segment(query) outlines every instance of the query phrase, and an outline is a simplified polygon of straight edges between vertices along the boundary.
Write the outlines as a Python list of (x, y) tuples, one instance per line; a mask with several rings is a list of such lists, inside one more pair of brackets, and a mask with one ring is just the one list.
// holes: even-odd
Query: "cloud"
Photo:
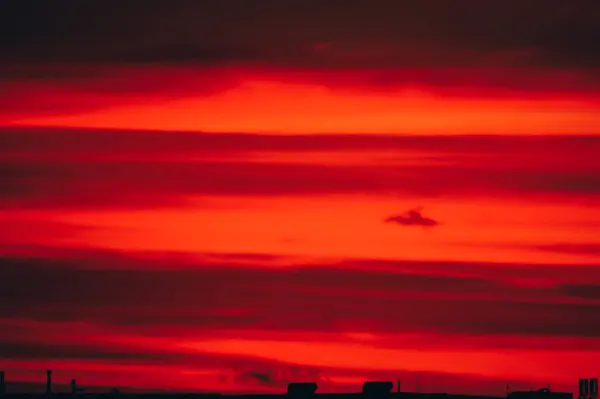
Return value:
[[(162, 260), (128, 255), (79, 251), (65, 257), (42, 258), (3, 257), (0, 272), (0, 304), (0, 316), (62, 321), (88, 320), (111, 325), (160, 331), (161, 326), (201, 329), (253, 329), (279, 331), (345, 331), (349, 330), (391, 332), (432, 330), (447, 333), (470, 334), (541, 334), (547, 336), (599, 336), (600, 324), (593, 322), (599, 303), (575, 301), (551, 284), (537, 288), (512, 284), (510, 276), (500, 277), (497, 268), (485, 275), (470, 277), (453, 273), (451, 263), (390, 262), (396, 268), (386, 272), (377, 267), (377, 261), (356, 261), (351, 269), (335, 264), (311, 264), (293, 263), (288, 267), (274, 269), (257, 264), (231, 265), (226, 261), (179, 266), (167, 256)], [(438, 267), (447, 274), (431, 275), (422, 267)], [(389, 318), (394, 309), (402, 309), (402, 317)], [(491, 267), (485, 263), (471, 269)], [(506, 270), (521, 270), (513, 265)], [(414, 271), (401, 271), (412, 266)]]
[[(43, 382), (44, 370), (52, 366), (57, 377), (55, 390), (69, 392), (69, 386), (61, 384), (63, 377), (74, 377), (89, 392), (106, 392), (107, 388), (119, 387), (123, 392), (157, 392), (163, 390), (207, 391), (229, 393), (239, 392), (250, 393), (259, 392), (284, 393), (286, 383), (297, 381), (316, 381), (320, 392), (359, 392), (363, 381), (372, 380), (390, 380), (401, 379), (403, 391), (411, 391), (419, 378), (422, 388), (434, 391), (459, 392), (491, 392), (498, 393), (503, 391), (506, 378), (502, 379), (467, 373), (424, 371), (417, 372), (401, 366), (395, 370), (372, 370), (358, 366), (354, 368), (318, 367), (239, 355), (217, 355), (198, 353), (178, 353), (171, 348), (146, 348), (151, 353), (158, 352), (164, 357), (151, 362), (137, 350), (131, 350), (129, 359), (74, 358), (68, 359), (51, 357), (46, 353), (28, 358), (1, 357), (4, 366), (8, 367), (7, 379), (9, 392), (44, 392)], [(529, 386), (530, 382), (524, 383), (513, 378), (510, 382), (512, 387)], [(138, 337), (132, 335), (128, 339), (133, 343)], [(99, 357), (104, 352), (97, 348)]]
[(273, 384), (278, 382), (273, 378), (272, 374), (268, 372), (263, 372), (251, 371), (242, 374), (242, 377), (248, 377), (250, 378), (258, 381), (262, 384), (269, 385), (276, 385), (278, 384)]
[(391, 223), (398, 224), (404, 226), (412, 226), (433, 227), (438, 226), (439, 222), (431, 218), (425, 217), (421, 214), (421, 208), (417, 208), (415, 209), (411, 209), (400, 215), (396, 215), (390, 216), (385, 219), (385, 223)]
[(169, 67), (145, 66), (146, 67), (105, 65), (71, 64), (67, 62), (45, 63), (10, 63), (0, 66), (0, 81), (4, 94), (0, 100), (1, 111), (0, 119), (12, 120), (34, 115), (41, 116), (48, 116), (91, 111), (117, 105), (124, 106), (155, 101), (167, 101), (194, 96), (208, 96), (225, 91), (239, 85), (240, 74), (227, 68), (177, 66)]
[[(527, 253), (550, 254), (551, 258), (555, 254), (566, 255), (571, 259), (566, 262), (572, 262), (578, 258), (591, 260), (594, 264), (596, 255), (600, 254), (600, 248), (596, 242), (588, 242), (584, 241), (576, 242), (528, 242), (528, 243), (512, 241), (508, 241), (504, 243), (484, 243), (476, 244), (463, 242), (455, 244), (468, 249), (466, 248), (483, 249), (494, 251), (518, 250)], [(577, 221), (572, 221), (564, 220), (560, 224), (567, 228), (576, 224), (584, 231), (595, 232), (600, 226), (600, 221), (593, 217), (587, 217)], [(586, 271), (590, 275), (586, 278), (580, 274), (577, 281), (587, 281), (591, 278), (600, 278), (591, 268)]]
[(535, 248), (550, 252), (560, 253), (588, 255), (600, 255), (600, 244), (594, 243), (556, 243), (552, 244), (539, 245)]
[(545, 106), (548, 100), (560, 101), (569, 106), (582, 104), (592, 111), (599, 101), (600, 78), (588, 69), (558, 69), (499, 67), (500, 66), (383, 68), (371, 67), (358, 68), (344, 67), (330, 68), (259, 65), (194, 65), (173, 63), (145, 64), (72, 64), (64, 61), (51, 63), (39, 62), (7, 62), (0, 66), (0, 81), (4, 94), (0, 100), (0, 122), (4, 123), (56, 116), (62, 117), (108, 109), (116, 110), (134, 106), (149, 106), (162, 103), (167, 107), (171, 101), (184, 100), (206, 101), (216, 94), (221, 94), (221, 100), (226, 99), (229, 90), (238, 89), (242, 92), (256, 84), (267, 84), (285, 90), (303, 89), (314, 94), (325, 87), (330, 94), (342, 99), (348, 94), (355, 96), (384, 95), (391, 101), (394, 96), (416, 91), (429, 94), (431, 98), (443, 101), (449, 98), (461, 100), (485, 99), (495, 101), (530, 101)]
[(245, 77), (259, 76), (316, 83), (330, 88), (375, 91), (418, 86), (443, 95), (523, 98), (558, 93), (596, 98), (600, 85), (600, 60), (595, 47), (600, 35), (598, 6), (590, 2), (566, 3), (553, 0), (504, 1), (490, 6), (471, 0), (462, 0), (460, 17), (446, 4), (380, 1), (377, 7), (368, 7), (358, 0), (349, 1), (343, 6), (313, 0), (284, 6), (269, 2), (232, 8), (213, 0), (197, 3), (180, 0), (165, 5), (158, 1), (132, 1), (126, 7), (114, 0), (95, 4), (61, 0), (61, 6), (26, 2), (6, 4), (0, 17), (0, 78), (3, 90), (0, 109), (13, 118), (36, 113), (44, 115), (60, 112), (78, 112), (162, 97), (163, 101), (192, 95), (203, 96), (230, 88), (240, 82), (233, 70), (245, 70)]
[[(544, 136), (460, 135), (437, 136), (364, 134), (320, 134), (318, 141), (311, 135), (276, 135), (236, 132), (215, 134), (202, 132), (84, 128), (4, 126), (0, 128), (1, 155), (4, 159), (12, 153), (17, 153), (27, 159), (38, 157), (47, 158), (57, 153), (61, 157), (75, 158), (78, 154), (89, 155), (99, 159), (108, 160), (114, 158), (139, 158), (145, 154), (155, 158), (167, 155), (178, 158), (205, 155), (216, 152), (220, 155), (236, 157), (249, 153), (276, 152), (317, 152), (321, 151), (352, 152), (357, 150), (380, 151), (387, 149), (419, 154), (431, 152), (431, 157), (446, 155), (456, 162), (460, 158), (468, 164), (480, 166), (490, 158), (523, 164), (527, 161), (536, 169), (584, 170), (593, 167), (600, 168), (593, 155), (600, 144), (600, 139), (595, 136), (573, 134), (569, 135)], [(560, 160), (563, 164), (553, 167), (552, 160)], [(489, 165), (492, 169), (503, 166), (495, 164)]]
[(319, 373), (318, 369), (314, 368), (297, 366), (287, 366), (283, 364), (276, 368), (263, 370), (255, 370), (239, 372), (233, 377), (239, 382), (243, 382), (249, 379), (254, 381), (263, 386), (279, 388), (280, 391), (284, 391), (288, 384), (292, 382), (300, 382), (309, 381), (318, 383), (323, 382), (323, 378)]
[(104, 347), (98, 348), (90, 347), (90, 345), (57, 345), (49, 343), (4, 341), (0, 343), (0, 358), (21, 359), (49, 358), (56, 359), (92, 359), (103, 360), (126, 361), (134, 358), (139, 361), (164, 360), (161, 356), (129, 351), (119, 351), (109, 348)]
[[(506, 376), (503, 369), (523, 376), (535, 369), (533, 380), (545, 373), (545, 364), (552, 364), (551, 375), (560, 376), (559, 386), (587, 367), (581, 357), (598, 350), (600, 326), (596, 321), (600, 305), (591, 285), (583, 296), (585, 281), (596, 281), (600, 268), (551, 265), (400, 261), (380, 259), (351, 259), (336, 261), (306, 262), (291, 257), (277, 268), (270, 267), (268, 254), (252, 257), (234, 254), (202, 254), (192, 263), (184, 254), (115, 252), (100, 249), (23, 247), (0, 260), (0, 358), (12, 381), (32, 381), (31, 371), (52, 368), (60, 375), (74, 376), (85, 386), (126, 386), (150, 389), (204, 389), (216, 391), (284, 392), (287, 381), (317, 381), (322, 392), (337, 390), (358, 391), (363, 380), (401, 378), (403, 389), (414, 384), (419, 373), (422, 386), (436, 387), (459, 391), (476, 386), (478, 390), (502, 390)], [(457, 353), (486, 365), (444, 363), (443, 359), (456, 358)], [(547, 284), (532, 287), (516, 284), (516, 279), (543, 278)], [(380, 370), (369, 370), (378, 355), (386, 365)], [(344, 362), (347, 351), (367, 357)], [(302, 355), (306, 353), (319, 353), (316, 364)], [(565, 359), (558, 368), (547, 360), (551, 358)], [(404, 355), (406, 361), (400, 365), (389, 359)], [(513, 359), (519, 359), (519, 372), (514, 371)], [(469, 375), (465, 367), (486, 376)], [(426, 364), (426, 370), (417, 372), (419, 364)], [(492, 377), (502, 375), (502, 385)], [(443, 368), (448, 374), (433, 372)]]
[[(90, 3), (63, 0), (60, 7), (48, 4), (9, 3), (0, 18), (0, 52), (10, 59), (51, 60), (99, 62), (183, 62), (213, 63), (234, 60), (286, 65), (321, 66), (349, 65), (356, 66), (431, 66), (476, 64), (501, 60), (519, 67), (541, 65), (553, 67), (571, 66), (596, 67), (599, 62), (594, 45), (598, 40), (598, 6), (593, 2), (566, 3), (555, 0), (507, 1), (485, 6), (480, 2), (472, 0), (459, 1), (462, 12), (459, 16), (452, 12), (455, 6), (427, 0), (418, 4), (411, 2), (379, 1), (377, 7), (367, 7), (357, 0), (340, 3), (324, 3), (315, 0), (288, 4), (260, 3), (232, 8), (218, 1), (191, 2), (183, 0), (171, 2), (167, 8), (159, 1), (132, 1), (126, 5), (114, 2)], [(324, 42), (329, 45), (315, 52), (315, 44)], [(116, 14), (110, 11), (116, 6), (121, 10)]]
[[(395, 138), (368, 135), (324, 136), (317, 142), (310, 137), (166, 132), (132, 132), (113, 130), (5, 129), (0, 134), (0, 203), (4, 208), (44, 209), (63, 208), (141, 208), (176, 205), (185, 206), (189, 197), (218, 195), (261, 196), (369, 193), (387, 195), (407, 194), (424, 197), (465, 195), (487, 197), (589, 198), (600, 194), (600, 166), (596, 153), (600, 145), (598, 137), (545, 137), (523, 138), (485, 136), (469, 138), (465, 137)], [(348, 162), (324, 164), (322, 158), (343, 159)], [(310, 159), (313, 154), (321, 154), (321, 158)]]
[(590, 284), (565, 284), (560, 287), (562, 291), (568, 296), (587, 299), (600, 300), (600, 284), (588, 283)]

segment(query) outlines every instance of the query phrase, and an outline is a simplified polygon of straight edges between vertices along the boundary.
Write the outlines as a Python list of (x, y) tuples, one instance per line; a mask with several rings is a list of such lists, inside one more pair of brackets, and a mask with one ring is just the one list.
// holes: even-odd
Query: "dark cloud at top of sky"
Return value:
[(88, 1), (64, 0), (46, 2), (27, 0), (9, 0), (2, 3), (0, 14), (0, 54), (12, 60), (123, 62), (190, 62), (211, 63), (256, 61), (274, 64), (328, 66), (422, 66), (499, 64), (592, 67), (600, 64), (597, 44), (600, 40), (600, 3), (594, 0), (497, 0), (484, 2), (476, 0), (380, 0), (365, 2), (361, 0), (328, 1), (308, 0), (271, 1), (175, 0)]

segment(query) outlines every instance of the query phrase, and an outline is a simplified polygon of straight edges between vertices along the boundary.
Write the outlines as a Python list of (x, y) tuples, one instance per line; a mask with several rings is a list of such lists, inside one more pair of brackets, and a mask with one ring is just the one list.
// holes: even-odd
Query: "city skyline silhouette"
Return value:
[[(148, 396), (164, 398), (179, 398), (192, 396), (205, 398), (223, 396), (233, 398), (242, 397), (251, 398), (269, 398), (282, 397), (305, 398), (318, 396), (322, 398), (359, 395), (372, 398), (387, 397), (394, 397), (413, 398), (439, 396), (458, 398), (499, 398), (503, 396), (491, 396), (471, 394), (450, 394), (446, 392), (420, 392), (418, 383), (415, 390), (411, 391), (405, 390), (399, 379), (395, 382), (389, 381), (365, 381), (360, 392), (318, 392), (318, 384), (314, 382), (288, 382), (285, 393), (233, 393), (223, 394), (216, 392), (206, 392), (198, 391), (185, 393), (181, 392), (137, 392), (133, 390), (123, 392), (118, 388), (113, 388), (108, 392), (93, 388), (89, 391), (77, 384), (77, 380), (73, 378), (70, 382), (70, 392), (59, 388), (53, 382), (53, 370), (46, 370), (45, 392), (36, 394), (41, 397), (62, 397), (67, 395), (71, 397), (83, 394), (92, 395), (98, 397)], [(509, 384), (506, 385), (506, 399), (598, 399), (598, 378), (580, 378), (578, 384), (578, 390), (577, 394), (566, 392), (554, 392), (548, 387), (534, 389), (532, 385), (529, 390), (511, 390)], [(33, 392), (28, 392), (17, 390), (8, 391), (4, 370), (0, 370), (0, 394), (4, 397), (23, 397), (23, 395), (37, 395)]]

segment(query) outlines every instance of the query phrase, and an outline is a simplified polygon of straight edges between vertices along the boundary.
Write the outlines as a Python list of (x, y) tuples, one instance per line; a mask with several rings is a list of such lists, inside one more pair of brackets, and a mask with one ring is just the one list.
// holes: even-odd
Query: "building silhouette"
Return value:
[(579, 381), (579, 392), (578, 399), (598, 399), (598, 378), (588, 378), (584, 379), (580, 378)]
[[(363, 383), (361, 392), (351, 393), (319, 393), (317, 382), (296, 382), (288, 384), (286, 392), (279, 394), (227, 394), (179, 393), (175, 394), (121, 393), (116, 389), (103, 393), (96, 393), (86, 392), (78, 386), (75, 379), (71, 379), (70, 392), (53, 392), (52, 370), (46, 370), (46, 387), (45, 394), (18, 394), (8, 392), (4, 371), (0, 371), (0, 396), (4, 399), (39, 399), (50, 396), (54, 399), (69, 399), (76, 395), (82, 395), (90, 399), (112, 399), (118, 396), (121, 399), (272, 399), (355, 399), (362, 398), (373, 399), (377, 398), (398, 399), (501, 399), (501, 396), (470, 395), (460, 395), (444, 393), (425, 393), (401, 391), (400, 380), (395, 384), (389, 381), (368, 381)], [(507, 385), (507, 393), (505, 399), (598, 399), (598, 378), (579, 379), (579, 390), (577, 398), (572, 393), (564, 392), (554, 392), (547, 388), (536, 390), (510, 392)]]

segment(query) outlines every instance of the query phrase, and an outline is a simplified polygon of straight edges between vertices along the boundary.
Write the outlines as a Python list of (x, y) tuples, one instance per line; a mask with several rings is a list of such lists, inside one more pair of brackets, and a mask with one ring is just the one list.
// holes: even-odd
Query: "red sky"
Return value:
[(354, 0), (343, 3), (291, 2), (287, 7), (255, 1), (256, 8), (225, 8), (217, 2), (134, 2), (112, 14), (106, 5), (70, 3), (60, 10), (41, 4), (35, 12), (14, 3), (0, 18), (0, 223), (6, 227), (0, 231), (0, 362), (9, 382), (43, 383), (43, 370), (52, 368), (59, 384), (76, 377), (83, 386), (186, 390), (281, 392), (289, 381), (316, 380), (322, 391), (357, 391), (364, 380), (402, 379), (403, 389), (458, 392), (504, 394), (508, 382), (515, 390), (551, 384), (553, 389), (575, 390), (576, 378), (598, 376), (600, 349), (600, 121), (599, 60), (592, 44), (600, 37), (600, 8), (593, 3), (572, 6), (552, 1), (496, 2), (484, 10), (475, 2), (464, 0), (461, 14), (439, 1), (436, 7), (386, 1), (369, 8)]

